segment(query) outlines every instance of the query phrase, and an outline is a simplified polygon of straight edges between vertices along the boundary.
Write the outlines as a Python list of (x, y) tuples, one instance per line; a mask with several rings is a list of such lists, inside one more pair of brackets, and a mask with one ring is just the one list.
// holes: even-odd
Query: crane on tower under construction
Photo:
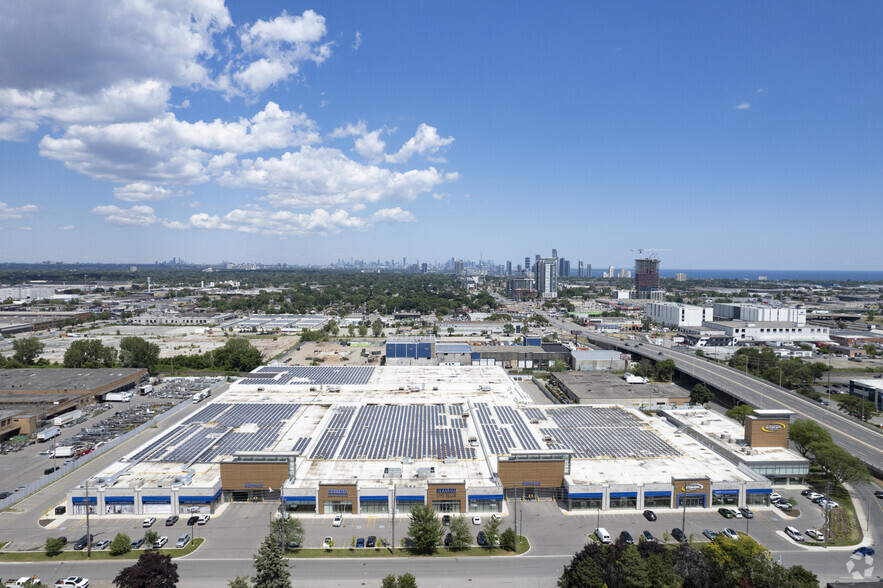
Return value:
[(641, 257), (645, 252), (649, 252), (648, 259), (655, 259), (658, 257), (657, 252), (670, 251), (670, 249), (660, 249), (638, 248), (634, 248), (630, 250), (633, 252), (638, 252)]

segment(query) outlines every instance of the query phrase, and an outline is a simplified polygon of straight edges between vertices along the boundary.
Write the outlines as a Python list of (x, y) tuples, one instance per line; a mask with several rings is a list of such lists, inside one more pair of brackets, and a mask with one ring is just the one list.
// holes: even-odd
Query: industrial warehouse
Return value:
[(212, 513), (224, 502), (280, 501), (289, 510), (322, 514), (346, 513), (372, 515), (409, 512), (414, 504), (428, 504), (443, 513), (501, 512), (506, 498), (557, 500), (563, 509), (631, 509), (766, 503), (774, 475), (757, 473), (754, 464), (806, 462), (787, 448), (788, 412), (764, 414), (746, 421), (744, 433), (736, 422), (703, 416), (706, 411), (650, 416), (606, 399), (599, 405), (537, 405), (500, 366), (429, 366), (340, 367), (264, 366), (234, 383), (199, 410), (67, 493), (68, 507), (74, 515)]

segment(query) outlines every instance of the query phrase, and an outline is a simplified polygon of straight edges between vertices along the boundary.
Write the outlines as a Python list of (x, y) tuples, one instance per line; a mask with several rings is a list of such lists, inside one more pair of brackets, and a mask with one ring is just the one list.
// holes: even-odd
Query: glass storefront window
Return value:
[(135, 510), (134, 503), (115, 503), (113, 504), (108, 504), (105, 506), (106, 514), (134, 514)]
[(637, 497), (628, 497), (610, 497), (610, 509), (629, 509), (627, 508), (636, 509), (637, 507)]
[(317, 508), (316, 502), (286, 502), (286, 507), (289, 512), (310, 513), (315, 513)]
[(186, 504), (179, 504), (179, 514), (212, 514), (213, 510), (211, 504)]
[(389, 505), (388, 501), (360, 501), (360, 513), (365, 514), (384, 514), (389, 512)]
[(397, 504), (397, 509), (399, 514), (408, 514), (414, 506), (422, 506), (424, 503), (421, 501), (399, 501)]
[(501, 500), (483, 499), (470, 499), (468, 505), (469, 512), (500, 512)]
[(732, 506), (737, 505), (738, 501), (738, 495), (730, 495), (712, 494), (712, 505), (717, 506)]
[(750, 493), (746, 495), (746, 504), (751, 505), (766, 505), (768, 500), (769, 494), (757, 493)]
[(644, 507), (649, 509), (650, 508), (671, 508), (671, 496), (669, 495), (667, 496), (644, 496)]
[(344, 501), (324, 501), (324, 514), (352, 513), (352, 501), (348, 500)]
[(460, 502), (457, 500), (437, 500), (432, 502), (433, 510), (437, 513), (460, 513)]
[[(73, 514), (78, 515), (83, 515), (87, 514), (87, 505), (83, 504), (73, 504)], [(88, 506), (88, 510), (89, 514), (96, 514), (96, 505), (93, 504)]]
[(601, 509), (602, 505), (602, 498), (593, 498), (589, 499), (572, 499), (571, 504), (572, 509), (577, 510), (597, 510)]

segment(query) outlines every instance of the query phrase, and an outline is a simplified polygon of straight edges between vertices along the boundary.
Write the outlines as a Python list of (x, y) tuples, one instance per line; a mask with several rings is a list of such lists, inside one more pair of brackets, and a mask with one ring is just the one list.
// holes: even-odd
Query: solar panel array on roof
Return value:
[[(250, 385), (275, 385), (298, 384), (321, 385), (364, 385), (369, 382), (374, 372), (375, 367), (365, 366), (294, 366), (288, 367), (275, 366), (262, 368), (242, 380), (237, 384)], [(261, 375), (270, 373), (278, 375), (271, 381)]]
[(301, 455), (310, 442), (312, 437), (300, 437), (292, 447), (291, 450), (292, 452), (301, 453)]
[(232, 325), (241, 330), (248, 329), (264, 330), (285, 329), (292, 329), (299, 330), (303, 328), (316, 329), (321, 327), (329, 320), (327, 317), (319, 315), (299, 315), (281, 314), (279, 315), (256, 315), (240, 321)]
[(540, 445), (532, 435), (521, 413), (515, 411), (512, 407), (506, 406), (495, 406), (495, 410), (501, 422), (512, 425), (518, 439), (523, 449), (532, 449), (536, 450), (540, 449)]
[(436, 343), (436, 354), (469, 354), (471, 351), (470, 345), (463, 343)]
[[(340, 454), (340, 459), (390, 459), (406, 457), (417, 459), (443, 459), (451, 456), (460, 459), (475, 459), (474, 449), (466, 446), (460, 426), (449, 426), (445, 405), (368, 405), (361, 407)], [(459, 417), (452, 421), (463, 421)]]
[(341, 442), (345, 436), (349, 423), (356, 411), (355, 407), (347, 406), (337, 407), (336, 412), (320, 438), (310, 457), (316, 459), (333, 459)]
[(543, 434), (551, 437), (552, 441), (547, 443), (550, 449), (569, 449), (574, 451), (573, 457), (585, 459), (614, 458), (647, 458), (676, 457), (683, 454), (650, 430), (643, 429), (639, 421), (620, 408), (607, 407), (570, 406), (545, 410), (546, 414), (556, 426), (540, 429)]
[(487, 403), (474, 403), (481, 431), (488, 443), (491, 454), (500, 455), (506, 454), (515, 449), (540, 449), (540, 445), (531, 434), (521, 414), (510, 407), (501, 407), (495, 406), (496, 417)]
[(129, 457), (129, 461), (138, 461), (142, 459), (156, 451), (161, 447), (171, 442), (186, 431), (189, 428), (180, 425), (169, 431), (166, 435), (165, 435), (155, 440), (133, 455)]
[(546, 420), (546, 416), (544, 412), (540, 409), (536, 408), (521, 408), (520, 410), (530, 419), (542, 420)]

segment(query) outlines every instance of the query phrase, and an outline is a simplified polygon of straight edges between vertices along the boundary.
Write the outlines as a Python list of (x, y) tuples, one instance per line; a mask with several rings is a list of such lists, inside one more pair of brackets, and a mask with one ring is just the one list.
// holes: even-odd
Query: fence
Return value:
[(7, 498), (0, 500), (0, 509), (6, 508), (26, 498), (32, 494), (107, 452), (151, 427), (156, 425), (175, 414), (184, 408), (191, 405), (189, 399), (185, 399), (177, 405), (126, 433), (109, 441), (101, 447), (79, 458), (75, 458), (73, 462), (63, 466), (51, 474), (47, 475), (17, 491)]

